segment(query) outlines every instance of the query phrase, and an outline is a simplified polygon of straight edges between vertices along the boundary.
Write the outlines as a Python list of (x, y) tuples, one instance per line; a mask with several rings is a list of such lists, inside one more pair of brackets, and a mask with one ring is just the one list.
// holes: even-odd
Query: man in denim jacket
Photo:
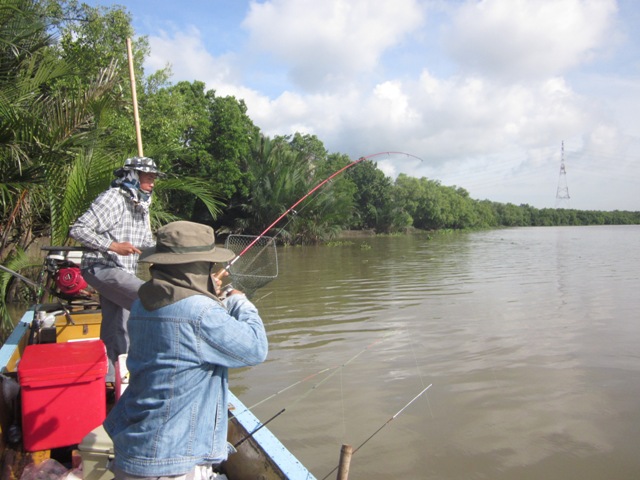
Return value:
[(116, 480), (130, 480), (135, 477), (177, 477), (182, 480), (209, 478), (212, 467), (224, 461), (233, 449), (227, 442), (228, 369), (256, 365), (266, 360), (268, 348), (266, 333), (257, 309), (241, 291), (233, 290), (222, 300), (218, 297), (219, 283), (213, 277), (214, 263), (230, 261), (234, 256), (232, 251), (215, 246), (214, 232), (209, 226), (179, 220), (157, 230), (156, 248), (142, 252), (140, 261), (149, 262), (152, 279), (139, 289), (139, 300), (134, 302), (129, 320), (130, 347), (127, 362), (130, 374), (129, 385), (104, 422), (104, 426), (114, 443), (115, 457), (112, 467)]

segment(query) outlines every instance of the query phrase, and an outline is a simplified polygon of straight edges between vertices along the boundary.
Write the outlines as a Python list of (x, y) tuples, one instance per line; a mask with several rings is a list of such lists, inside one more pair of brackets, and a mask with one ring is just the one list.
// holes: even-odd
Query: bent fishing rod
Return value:
[(230, 268), (250, 249), (263, 237), (301, 203), (334, 178), (346, 170), (368, 159), (374, 158), (379, 156), (397, 154), (412, 157), (422, 161), (420, 158), (408, 153), (397, 151), (385, 151), (360, 157), (356, 160), (351, 162), (344, 166), (316, 185), (292, 205), (288, 208), (274, 221), (268, 226), (252, 241), (242, 250), (222, 269), (214, 275), (220, 281), (224, 275), (229, 272)]

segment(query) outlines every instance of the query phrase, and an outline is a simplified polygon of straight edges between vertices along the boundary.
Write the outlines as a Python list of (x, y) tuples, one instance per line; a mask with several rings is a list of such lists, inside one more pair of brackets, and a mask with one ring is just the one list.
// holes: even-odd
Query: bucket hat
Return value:
[(126, 171), (133, 170), (149, 173), (154, 173), (160, 177), (164, 177), (167, 175), (159, 170), (154, 160), (148, 157), (134, 157), (126, 159), (124, 166), (119, 168), (114, 171), (114, 176), (121, 177), (125, 175)]
[(149, 263), (170, 265), (200, 262), (220, 263), (229, 261), (235, 257), (235, 253), (228, 249), (216, 247), (214, 231), (210, 226), (187, 221), (177, 221), (168, 224), (158, 229), (156, 237), (156, 246), (149, 249), (145, 249), (140, 256), (139, 261)]

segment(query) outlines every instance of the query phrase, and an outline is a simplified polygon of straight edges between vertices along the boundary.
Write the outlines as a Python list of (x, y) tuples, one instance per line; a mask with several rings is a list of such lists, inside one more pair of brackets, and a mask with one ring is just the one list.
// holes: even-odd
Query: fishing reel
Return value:
[(227, 298), (228, 295), (235, 289), (232, 284), (228, 284), (222, 288), (220, 294), (220, 298), (223, 299)]

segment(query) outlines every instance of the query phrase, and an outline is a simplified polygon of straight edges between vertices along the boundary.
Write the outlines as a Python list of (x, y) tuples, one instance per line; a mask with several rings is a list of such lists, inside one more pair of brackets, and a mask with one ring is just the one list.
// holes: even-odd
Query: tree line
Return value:
[[(125, 39), (132, 38), (144, 155), (152, 157), (169, 176), (157, 183), (151, 217), (154, 227), (180, 218), (210, 224), (221, 233), (258, 234), (322, 180), (354, 160), (343, 153), (329, 153), (319, 137), (298, 133), (266, 137), (248, 116), (245, 101), (231, 96), (220, 96), (201, 81), (170, 83), (170, 66), (147, 75), (142, 66), (150, 52), (147, 37), (135, 37), (130, 15), (122, 6), (92, 7), (73, 0), (0, 0), (0, 262), (18, 271), (31, 265), (24, 252), (38, 238), (49, 236), (53, 245), (67, 244), (69, 226), (111, 182), (114, 169), (137, 152)], [(277, 229), (279, 241), (286, 244), (320, 243), (335, 237), (343, 230), (364, 229), (385, 233), (414, 228), (428, 230), (478, 228), (506, 226), (620, 224), (640, 223), (640, 212), (609, 212), (544, 209), (472, 199), (464, 188), (441, 185), (438, 180), (400, 175), (394, 180), (384, 175), (373, 160), (365, 160), (336, 178), (311, 197)], [(0, 289), (4, 292), (10, 279), (0, 274)]]

